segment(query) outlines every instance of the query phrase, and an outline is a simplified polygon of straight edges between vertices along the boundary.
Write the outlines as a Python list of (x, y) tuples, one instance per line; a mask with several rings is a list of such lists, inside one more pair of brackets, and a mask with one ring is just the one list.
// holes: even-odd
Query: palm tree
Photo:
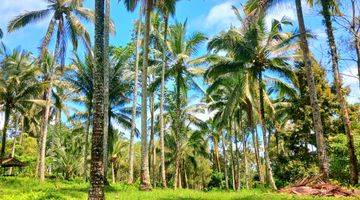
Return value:
[(328, 177), (329, 171), (329, 162), (327, 157), (325, 141), (324, 139), (322, 122), (320, 114), (320, 110), (318, 102), (317, 93), (316, 91), (314, 77), (312, 69), (312, 63), (310, 57), (309, 47), (307, 41), (306, 35), (306, 31), (304, 21), (302, 10), (301, 0), (295, 0), (296, 5), (298, 22), (299, 26), (300, 34), (300, 47), (302, 50), (304, 62), (306, 69), (306, 76), (309, 89), (310, 99), (311, 106), (313, 110), (312, 115), (313, 113), (313, 120), (316, 137), (317, 145), (317, 150), (319, 161), (320, 170), (326, 179)]
[[(193, 59), (192, 57), (197, 51), (198, 46), (204, 42), (207, 39), (202, 33), (198, 32), (193, 33), (189, 38), (186, 31), (186, 22), (184, 23), (178, 23), (172, 26), (169, 31), (169, 38), (167, 43), (167, 47), (170, 61), (169, 62), (174, 64), (168, 69), (166, 69), (164, 79), (165, 81), (171, 77), (175, 79), (176, 108), (175, 110), (179, 117), (181, 114), (181, 99), (186, 97), (186, 92), (189, 85), (193, 86), (198, 87), (197, 83), (195, 82), (194, 77), (198, 75), (196, 68), (193, 67), (194, 63), (197, 59)], [(162, 76), (152, 83), (150, 91), (154, 91), (154, 88), (158, 87), (162, 80)], [(177, 127), (181, 127), (181, 119), (176, 119), (174, 123), (178, 123)], [(175, 131), (177, 135), (182, 135), (180, 128)], [(180, 160), (176, 160), (176, 168), (178, 168), (180, 164)], [(175, 188), (177, 185), (175, 181)]]
[[(166, 50), (166, 45), (163, 46), (162, 59), (163, 63), (161, 73), (161, 84), (160, 105), (160, 125), (159, 123), (160, 129), (160, 146), (161, 154), (160, 158), (161, 166), (161, 175), (162, 185), (165, 189), (167, 186), (166, 180), (165, 161), (165, 154), (164, 133), (164, 120), (163, 116), (164, 110), (164, 104), (165, 82), (165, 74), (167, 63)], [(165, 44), (167, 43), (168, 26), (169, 14), (174, 15), (175, 11), (175, 5), (177, 0), (172, 0), (168, 1), (164, 0), (160, 0), (162, 1), (159, 1), (157, 6), (161, 12), (163, 16), (164, 25), (163, 42)]]
[(106, 185), (108, 185), (107, 177), (108, 159), (108, 147), (109, 133), (108, 135), (109, 129), (109, 76), (109, 70), (110, 66), (109, 59), (109, 38), (110, 30), (109, 32), (110, 26), (110, 0), (105, 0), (105, 17), (104, 22), (105, 20), (104, 31), (104, 67), (103, 71), (104, 75), (104, 126), (103, 149), (104, 171), (104, 180)]
[[(224, 74), (224, 75), (233, 73), (237, 74), (244, 70), (250, 75), (252, 79), (257, 81), (259, 98), (259, 109), (260, 113), (259, 120), (262, 128), (264, 147), (264, 153), (268, 182), (273, 189), (277, 189), (273, 179), (270, 161), (268, 153), (268, 143), (266, 135), (267, 129), (265, 123), (265, 103), (268, 104), (269, 99), (264, 91), (265, 87), (263, 80), (263, 74), (266, 69), (281, 74), (290, 79), (294, 79), (294, 75), (287, 62), (289, 56), (285, 53), (291, 47), (291, 42), (297, 37), (296, 35), (288, 34), (281, 32), (281, 24), (287, 24), (287, 22), (284, 18), (281, 22), (274, 20), (269, 31), (265, 31), (264, 22), (264, 17), (259, 17), (257, 20), (247, 24), (240, 30), (233, 28), (227, 32), (223, 33), (216, 37), (210, 42), (208, 47), (217, 51), (222, 50), (230, 52), (233, 59), (224, 60), (213, 66), (208, 73), (211, 76), (215, 77)], [(276, 83), (285, 86), (279, 79)], [(240, 92), (236, 92), (232, 97), (236, 99), (237, 96), (235, 94)], [(239, 15), (237, 16), (241, 19)]]
[[(79, 18), (89, 21), (93, 21), (94, 15), (92, 11), (82, 6), (82, 1), (76, 0), (54, 0), (49, 2), (47, 9), (27, 12), (18, 16), (11, 20), (8, 26), (8, 32), (12, 32), (18, 29), (26, 26), (31, 23), (39, 21), (52, 14), (51, 20), (45, 35), (42, 41), (41, 47), (40, 60), (45, 59), (49, 43), (53, 37), (55, 28), (57, 28), (56, 35), (53, 66), (48, 66), (52, 68), (44, 78), (43, 80), (51, 83), (53, 80), (53, 76), (56, 70), (57, 61), (60, 61), (62, 67), (64, 67), (67, 42), (67, 37), (69, 35), (74, 49), (77, 49), (78, 45), (78, 37), (82, 40), (87, 48), (90, 49), (90, 37), (83, 24), (81, 23)], [(39, 177), (42, 182), (45, 178), (45, 149), (50, 108), (51, 86), (43, 93), (43, 100), (49, 103), (44, 109), (43, 114), (41, 136)]]
[(342, 85), (342, 79), (340, 75), (338, 62), (339, 62), (337, 46), (336, 46), (331, 19), (332, 14), (331, 9), (335, 13), (339, 13), (338, 6), (336, 1), (322, 0), (320, 2), (322, 9), (322, 16), (323, 14), (328, 40), (328, 44), (330, 49), (330, 53), (332, 62), (332, 68), (334, 83), (337, 93), (339, 103), (341, 108), (340, 113), (345, 128), (345, 132), (347, 136), (348, 142), (349, 157), (350, 175), (350, 183), (354, 185), (358, 183), (358, 163), (357, 158), (355, 152), (355, 148), (353, 134), (351, 130), (351, 125), (347, 103), (344, 97)]
[(41, 105), (45, 105), (43, 101), (37, 99), (40, 94), (44, 89), (48, 83), (42, 83), (37, 81), (35, 77), (40, 74), (39, 68), (36, 67), (31, 59), (30, 53), (23, 51), (18, 50), (14, 50), (11, 54), (6, 54), (4, 59), (0, 64), (0, 83), (2, 86), (0, 90), (0, 104), (4, 110), (5, 116), (2, 138), (2, 143), (0, 155), (0, 160), (4, 158), (5, 154), (5, 149), (6, 143), (7, 133), (10, 117), (15, 112), (21, 113), (25, 113), (26, 108), (29, 104), (36, 103)]
[(103, 94), (104, 76), (103, 72), (104, 60), (104, 33), (105, 16), (104, 9), (104, 0), (96, 0), (95, 3), (95, 54), (94, 81), (94, 88), (93, 103), (94, 107), (93, 122), (93, 128), (91, 152), (91, 163), (90, 180), (91, 186), (89, 192), (89, 199), (105, 199), (104, 187), (103, 160), (103, 135), (104, 127), (103, 129), (104, 117), (103, 103), (104, 98)]

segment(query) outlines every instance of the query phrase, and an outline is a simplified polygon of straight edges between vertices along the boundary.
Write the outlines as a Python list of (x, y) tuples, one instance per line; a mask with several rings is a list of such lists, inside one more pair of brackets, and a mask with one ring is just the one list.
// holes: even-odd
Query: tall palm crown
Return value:
[(90, 46), (90, 36), (85, 27), (81, 22), (81, 19), (87, 21), (94, 21), (94, 14), (92, 10), (83, 7), (82, 4), (83, 0), (45, 0), (48, 4), (47, 8), (40, 10), (27, 12), (16, 17), (8, 23), (8, 31), (11, 32), (26, 26), (32, 23), (37, 22), (51, 16), (51, 21), (50, 21), (45, 35), (42, 40), (41, 47), (41, 55), (44, 55), (48, 46), (50, 42), (53, 38), (56, 30), (55, 48), (55, 56), (64, 66), (67, 41), (69, 37), (75, 50), (78, 46), (78, 40), (79, 38), (84, 42), (86, 47), (89, 48)]

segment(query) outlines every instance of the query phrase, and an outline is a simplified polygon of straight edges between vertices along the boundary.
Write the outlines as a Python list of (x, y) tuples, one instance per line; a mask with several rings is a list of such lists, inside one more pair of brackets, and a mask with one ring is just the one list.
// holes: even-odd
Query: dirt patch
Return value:
[(282, 193), (287, 193), (299, 195), (303, 195), (324, 196), (352, 196), (352, 197), (356, 196), (360, 197), (360, 192), (359, 190), (355, 190), (342, 187), (341, 186), (329, 183), (322, 180), (321, 176), (314, 176), (312, 177), (308, 177), (303, 179), (288, 187), (280, 189), (279, 192)]

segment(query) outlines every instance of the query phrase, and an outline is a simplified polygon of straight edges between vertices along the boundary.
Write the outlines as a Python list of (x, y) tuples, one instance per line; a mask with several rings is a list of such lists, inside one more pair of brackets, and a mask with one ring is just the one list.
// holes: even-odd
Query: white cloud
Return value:
[(232, 6), (236, 4), (237, 0), (229, 0), (221, 4), (219, 4), (215, 6), (210, 10), (205, 19), (204, 25), (208, 28), (223, 29), (230, 27), (232, 25), (237, 26), (235, 25), (239, 25), (239, 22), (236, 17), (232, 9)]
[(357, 78), (358, 76), (358, 70), (356, 65), (354, 65), (350, 67), (343, 70), (342, 69), (343, 86), (345, 87), (349, 87), (351, 91), (347, 99), (349, 102), (350, 103), (360, 103), (360, 98), (359, 79)]

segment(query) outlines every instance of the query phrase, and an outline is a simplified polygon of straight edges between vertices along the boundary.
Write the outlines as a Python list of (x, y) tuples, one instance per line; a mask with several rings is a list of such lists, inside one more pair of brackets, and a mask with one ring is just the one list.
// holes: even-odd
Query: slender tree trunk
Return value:
[(180, 162), (178, 157), (180, 156), (176, 155), (175, 162), (175, 172), (174, 185), (174, 189), (176, 189), (182, 186), (179, 186), (179, 177), (180, 171), (179, 173), (180, 169)]
[(104, 102), (103, 88), (104, 80), (103, 68), (104, 64), (104, 26), (105, 22), (104, 19), (105, 15), (104, 10), (105, 4), (104, 0), (95, 0), (95, 57), (94, 80), (94, 101), (93, 128), (91, 154), (91, 169), (90, 174), (91, 182), (90, 180), (91, 186), (89, 192), (89, 200), (100, 200), (105, 199), (104, 187), (103, 160), (103, 136), (104, 110), (103, 106)]
[[(12, 149), (11, 154), (11, 158), (14, 158), (15, 154), (16, 142), (16, 138), (14, 135)], [(18, 131), (19, 127), (18, 125), (19, 121), (19, 117), (17, 115), (15, 118), (15, 135)], [(9, 169), (9, 175), (12, 175), (13, 168), (11, 166)]]
[(340, 114), (345, 128), (345, 132), (347, 136), (348, 142), (350, 174), (350, 183), (354, 185), (358, 183), (358, 177), (357, 158), (355, 154), (355, 148), (354, 143), (353, 134), (351, 130), (351, 124), (348, 111), (347, 103), (344, 97), (342, 87), (342, 79), (339, 72), (338, 59), (338, 54), (332, 27), (330, 8), (329, 1), (325, 0), (321, 0), (321, 4), (323, 9), (322, 14), (324, 18), (328, 39), (328, 43), (330, 48), (330, 52), (332, 60), (332, 68), (334, 80), (334, 83), (337, 93), (338, 100), (341, 108)]
[(131, 131), (130, 135), (129, 154), (129, 166), (128, 183), (131, 184), (134, 182), (134, 160), (135, 156), (134, 143), (134, 138), (136, 131), (136, 114), (137, 110), (138, 92), (138, 72), (140, 57), (141, 37), (141, 32), (142, 16), (143, 8), (141, 8), (139, 13), (139, 17), (137, 30), (136, 43), (136, 56), (134, 74), (134, 78), (133, 99), (132, 112)]
[(271, 163), (269, 156), (268, 148), (268, 144), (267, 131), (265, 121), (265, 115), (264, 100), (264, 96), (263, 92), (264, 92), (262, 77), (262, 72), (260, 72), (259, 75), (259, 82), (260, 102), (260, 117), (259, 117), (262, 127), (263, 140), (264, 148), (264, 153), (266, 169), (267, 180), (269, 184), (272, 189), (276, 190), (277, 188), (275, 184), (272, 172)]
[[(238, 143), (238, 133), (239, 133), (237, 129), (239, 127), (237, 127), (235, 122), (234, 121), (235, 135), (235, 158), (236, 162), (235, 179), (235, 187), (237, 192), (240, 188), (240, 176), (239, 178), (240, 170), (240, 164), (239, 155), (240, 153)], [(241, 130), (241, 127), (240, 128)]]
[(259, 153), (259, 149), (258, 138), (257, 140), (255, 129), (256, 129), (255, 124), (253, 118), (253, 110), (252, 106), (250, 102), (247, 102), (247, 111), (249, 126), (251, 129), (252, 138), (254, 151), (255, 155), (256, 169), (261, 183), (264, 184), (264, 179), (260, 168), (261, 166), (259, 159), (260, 157)]
[(105, 185), (109, 185), (109, 184), (107, 180), (108, 158), (108, 140), (109, 117), (109, 107), (110, 109), (109, 100), (109, 79), (110, 71), (109, 73), (110, 68), (109, 57), (109, 38), (110, 16), (110, 0), (105, 0), (105, 8), (104, 29), (104, 74), (104, 90), (103, 94), (104, 98), (104, 103), (103, 107), (104, 111), (104, 122), (103, 129), (104, 127), (103, 134), (103, 160), (104, 168), (103, 166), (104, 174), (104, 181)]
[(354, 44), (357, 56), (357, 65), (358, 71), (359, 85), (359, 89), (360, 87), (360, 43), (359, 39), (360, 37), (359, 30), (357, 30), (358, 26), (360, 25), (358, 21), (357, 22), (356, 9), (355, 0), (351, 0), (352, 10), (352, 16), (351, 31), (354, 37)]
[[(232, 183), (232, 188), (235, 192), (236, 188), (235, 181), (235, 159), (233, 147), (233, 143), (231, 139), (230, 140), (230, 144), (229, 146), (231, 154), (230, 153), (231, 157), (231, 167)], [(233, 132), (233, 129), (231, 125), (230, 124), (231, 128), (230, 126), (230, 131)], [(232, 124), (232, 122), (229, 123)]]
[(115, 184), (116, 182), (115, 175), (114, 162), (111, 163), (112, 173), (112, 183)]
[(216, 136), (214, 134), (212, 137), (213, 141), (214, 157), (215, 166), (217, 171), (220, 172), (220, 165), (219, 150), (218, 140)]
[(46, 104), (42, 114), (42, 120), (40, 138), (40, 147), (39, 166), (39, 177), (40, 181), (44, 181), (45, 179), (45, 173), (46, 167), (45, 165), (46, 151), (47, 135), (48, 131), (48, 123), (50, 112), (50, 106), (51, 102), (50, 98), (51, 94), (51, 85), (46, 89), (43, 99), (45, 100)]
[(0, 156), (0, 160), (1, 162), (3, 158), (5, 158), (6, 142), (7, 136), (7, 132), (10, 116), (10, 110), (7, 106), (6, 104), (5, 107), (5, 115), (4, 124), (2, 132), (3, 132), (2, 139), (1, 154)]
[[(164, 123), (164, 106), (165, 96), (164, 98), (165, 92), (165, 74), (167, 62), (166, 53), (166, 49), (167, 51), (166, 45), (163, 49), (163, 56), (162, 54), (163, 63), (161, 77), (161, 87), (160, 108), (160, 138), (161, 158), (161, 173), (162, 185), (165, 189), (167, 187), (165, 165), (165, 151), (164, 132), (164, 128), (165, 130)], [(168, 21), (168, 17), (165, 13), (164, 17), (164, 21), (165, 25), (163, 36), (164, 34), (164, 43), (166, 44), (167, 40)]]
[(222, 143), (222, 147), (224, 159), (224, 168), (225, 184), (226, 190), (229, 190), (228, 177), (228, 172), (227, 161), (226, 144), (225, 138), (223, 134), (221, 129), (220, 128), (219, 133), (221, 137)]
[(83, 176), (84, 180), (87, 181), (88, 179), (88, 156), (89, 142), (89, 138), (91, 122), (91, 110), (92, 110), (91, 106), (89, 106), (87, 115), (87, 119), (85, 131), (85, 139), (84, 156), (84, 164), (83, 169), (84, 167)]
[(156, 156), (155, 151), (156, 153), (155, 144), (155, 137), (154, 139), (155, 133), (154, 119), (155, 105), (155, 98), (154, 94), (151, 94), (150, 101), (150, 143), (149, 147), (150, 155), (149, 153), (150, 161), (150, 177), (152, 178), (153, 186), (154, 188), (155, 186), (155, 172)]
[(184, 173), (185, 183), (186, 189), (190, 189), (189, 188), (188, 178), (185, 165), (185, 160), (183, 163), (184, 169)]
[(141, 179), (140, 188), (143, 190), (151, 190), (151, 185), (149, 173), (149, 169), (147, 139), (147, 76), (148, 60), (149, 48), (150, 26), (150, 16), (152, 5), (152, 1), (147, 1), (146, 7), (145, 16), (146, 25), (144, 39), (144, 49), (142, 73), (142, 101), (141, 106), (142, 104), (141, 117)]
[(326, 151), (326, 147), (324, 138), (323, 133), (323, 129), (319, 105), (317, 97), (317, 93), (313, 73), (312, 68), (312, 64), (310, 56), (310, 53), (306, 37), (306, 31), (304, 21), (301, 4), (301, 0), (295, 0), (296, 4), (299, 27), (301, 35), (300, 36), (301, 41), (300, 44), (303, 54), (304, 64), (306, 69), (306, 73), (307, 83), (309, 88), (310, 102), (312, 107), (313, 113), (312, 111), (314, 127), (316, 136), (317, 150), (318, 157), (320, 170), (324, 176), (325, 179), (327, 179), (329, 174), (329, 165), (327, 156)]
[(246, 189), (250, 189), (249, 182), (249, 175), (247, 154), (247, 138), (246, 133), (244, 133), (243, 140), (243, 149), (244, 163), (245, 179)]

